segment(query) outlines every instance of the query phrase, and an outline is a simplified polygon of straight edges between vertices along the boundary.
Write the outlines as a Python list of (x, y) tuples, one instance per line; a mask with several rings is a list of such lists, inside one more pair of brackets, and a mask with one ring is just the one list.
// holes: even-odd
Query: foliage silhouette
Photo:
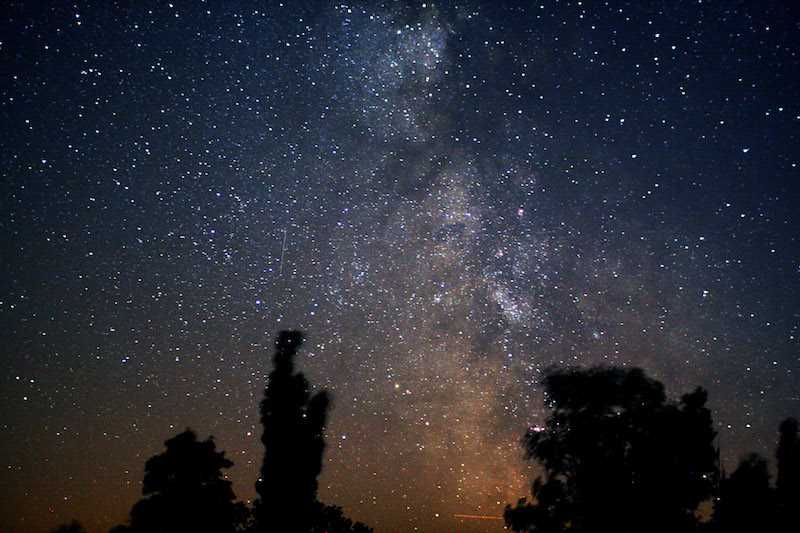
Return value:
[(727, 533), (740, 533), (758, 531), (773, 531), (774, 501), (766, 459), (755, 453), (751, 453), (741, 460), (736, 470), (728, 477), (721, 480), (718, 498), (715, 503), (714, 516), (715, 530)]
[(57, 527), (50, 532), (52, 533), (86, 533), (86, 531), (81, 524), (81, 523), (76, 520), (74, 520), (68, 524), (64, 524)]
[(372, 529), (360, 522), (354, 522), (344, 515), (342, 508), (338, 506), (327, 505), (319, 503), (315, 523), (311, 530), (311, 533), (372, 533)]
[(254, 503), (255, 529), (258, 533), (289, 533), (371, 531), (362, 524), (354, 524), (342, 514), (340, 508), (324, 506), (317, 500), (318, 478), (321, 472), (323, 451), (325, 447), (324, 432), (330, 400), (326, 390), (310, 395), (309, 384), (304, 375), (294, 370), (294, 359), (304, 340), (303, 333), (296, 331), (281, 331), (275, 342), (274, 367), (269, 376), (263, 400), (260, 407), (263, 430), (262, 441), (265, 447), (264, 460), (256, 487), (258, 497)]
[(705, 406), (707, 393), (699, 388), (675, 402), (667, 401), (662, 384), (646, 376), (642, 370), (598, 367), (590, 369), (570, 369), (550, 371), (543, 380), (548, 407), (552, 410), (544, 427), (529, 431), (523, 439), (527, 457), (540, 462), (545, 471), (532, 485), (533, 503), (522, 498), (515, 507), (506, 506), (505, 517), (507, 526), (514, 531), (539, 532), (651, 532), (676, 533), (695, 530), (698, 522), (695, 512), (699, 504), (711, 495), (716, 467), (716, 455), (710, 411)]
[(787, 418), (780, 424), (778, 443), (775, 455), (777, 460), (777, 479), (774, 488), (770, 486), (770, 478), (767, 460), (754, 452), (743, 458), (732, 475), (726, 477), (723, 473), (714, 507), (714, 513), (710, 523), (706, 529), (713, 533), (735, 533), (747, 531), (766, 531), (784, 533), (797, 531), (797, 519), (795, 510), (800, 503), (800, 478), (800, 443), (797, 419)]
[(242, 512), (242, 504), (235, 504), (231, 482), (222, 478), (222, 470), (231, 467), (233, 463), (224, 457), (224, 452), (217, 451), (212, 438), (199, 442), (195, 433), (189, 429), (165, 442), (166, 451), (149, 459), (146, 463), (142, 492), (145, 497), (135, 504), (130, 512), (131, 528), (120, 527), (115, 529), (116, 533), (127, 531), (153, 533), (185, 531), (211, 531), (221, 533), (234, 533), (237, 518)]

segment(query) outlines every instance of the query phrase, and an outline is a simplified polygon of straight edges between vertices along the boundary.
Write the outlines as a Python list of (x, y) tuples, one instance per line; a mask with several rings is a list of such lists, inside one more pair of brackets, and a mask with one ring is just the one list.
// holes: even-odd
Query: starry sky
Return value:
[(783, 1), (603, 2), (208, 2), (2, 2), (0, 26), (0, 349), (0, 530), (37, 533), (75, 516), (95, 533), (123, 520), (139, 494), (144, 462), (187, 425), (215, 441), (237, 465), (230, 472), (238, 498), (250, 500), (262, 455), (258, 410), (277, 330), (300, 327), (309, 337), (298, 364), (315, 386), (328, 388), (334, 396), (320, 496), (382, 532), (501, 532), (502, 521), (461, 518), (458, 514), (499, 516), (505, 503), (526, 495), (534, 470), (521, 459), (520, 435), (546, 417), (538, 381), (550, 365), (637, 365), (664, 383), (673, 397), (700, 385), (707, 387), (726, 463), (753, 449), (771, 457), (779, 420), (800, 413), (800, 143), (800, 11)]

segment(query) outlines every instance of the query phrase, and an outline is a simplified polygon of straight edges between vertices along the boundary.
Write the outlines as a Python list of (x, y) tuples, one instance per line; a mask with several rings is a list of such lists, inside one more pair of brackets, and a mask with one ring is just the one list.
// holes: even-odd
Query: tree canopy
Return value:
[(183, 531), (212, 531), (222, 533), (231, 533), (235, 531), (236, 518), (241, 511), (234, 502), (235, 498), (230, 481), (223, 478), (222, 471), (231, 467), (233, 463), (224, 457), (224, 452), (217, 451), (213, 438), (198, 442), (196, 434), (189, 429), (164, 442), (167, 450), (146, 461), (142, 492), (144, 497), (134, 505), (130, 513), (131, 523), (130, 529), (123, 526), (115, 530), (153, 533)]
[(547, 532), (569, 531), (575, 533), (605, 531), (621, 533), (645, 531), (671, 533), (694, 530), (697, 525), (696, 508), (711, 495), (716, 467), (715, 435), (709, 410), (705, 406), (707, 393), (699, 388), (675, 402), (667, 400), (662, 384), (646, 376), (641, 369), (600, 368), (555, 370), (547, 374), (543, 381), (549, 414), (544, 427), (531, 429), (523, 439), (528, 459), (536, 459), (545, 472), (532, 484), (533, 501), (521, 500), (515, 507), (507, 506), (505, 514), (506, 524), (514, 531)]

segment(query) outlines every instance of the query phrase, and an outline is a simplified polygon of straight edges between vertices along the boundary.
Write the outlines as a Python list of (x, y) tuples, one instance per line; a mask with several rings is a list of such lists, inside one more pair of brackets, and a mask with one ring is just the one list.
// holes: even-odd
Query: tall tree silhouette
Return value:
[(713, 520), (716, 531), (727, 533), (749, 533), (759, 531), (774, 531), (774, 524), (773, 520), (775, 508), (773, 494), (773, 490), (770, 485), (767, 461), (757, 454), (751, 453), (741, 460), (736, 470), (728, 477), (721, 480), (719, 496), (715, 504)]
[(777, 468), (776, 491), (779, 522), (779, 530), (784, 531), (793, 531), (792, 526), (797, 527), (797, 510), (800, 505), (800, 437), (798, 433), (798, 421), (793, 418), (787, 418), (779, 426), (779, 439), (776, 452)]
[(179, 531), (204, 531), (224, 533), (234, 533), (236, 518), (241, 511), (241, 504), (235, 504), (231, 482), (222, 478), (222, 470), (232, 467), (233, 463), (224, 457), (224, 452), (217, 451), (212, 438), (199, 442), (195, 433), (189, 429), (165, 442), (166, 451), (149, 459), (146, 463), (142, 492), (144, 496), (131, 510), (131, 527), (116, 527), (116, 531), (131, 531), (135, 533), (173, 533)]
[(682, 397), (680, 402), (667, 402), (662, 384), (646, 376), (641, 369), (600, 368), (551, 371), (543, 380), (547, 404), (551, 411), (544, 427), (530, 430), (523, 439), (528, 458), (538, 460), (545, 472), (532, 485), (533, 502), (521, 499), (515, 507), (507, 506), (505, 516), (507, 525), (515, 531), (584, 533), (606, 531), (618, 533), (649, 532), (676, 533), (695, 530), (697, 523), (695, 511), (700, 502), (710, 497), (716, 460), (711, 415), (705, 406), (706, 394), (701, 388)]
[(264, 427), (262, 438), (265, 448), (265, 455), (260, 477), (255, 485), (259, 497), (254, 504), (256, 531), (260, 533), (309, 533), (318, 516), (317, 493), (318, 483), (317, 479), (321, 471), (324, 446), (324, 431), (330, 398), (325, 390), (310, 396), (309, 384), (304, 375), (294, 371), (294, 359), (304, 340), (303, 334), (297, 331), (281, 331), (275, 342), (274, 368), (269, 377), (261, 407), (261, 420)]

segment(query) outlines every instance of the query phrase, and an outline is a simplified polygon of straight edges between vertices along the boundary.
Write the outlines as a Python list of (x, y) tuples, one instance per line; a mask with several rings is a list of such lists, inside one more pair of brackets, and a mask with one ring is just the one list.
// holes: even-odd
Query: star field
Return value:
[(771, 455), (779, 420), (800, 413), (800, 169), (800, 32), (797, 9), (776, 1), (744, 3), (553, 2), (378, 3), (176, 2), (6, 4), (0, 22), (0, 342), (1, 530), (42, 531), (75, 517), (95, 533), (121, 522), (139, 495), (144, 461), (187, 425), (216, 442), (236, 464), (230, 474), (238, 498), (250, 500), (262, 455), (258, 410), (277, 330), (302, 328), (309, 339), (298, 363), (315, 386), (328, 388), (333, 395), (320, 497), (381, 532), (502, 531), (502, 521), (460, 519), (455, 514), (499, 516), (505, 504), (527, 494), (533, 470), (523, 460), (519, 438), (546, 416), (537, 382), (551, 365), (639, 365), (677, 395), (700, 385), (708, 389), (724, 459), (731, 463), (749, 449)]

